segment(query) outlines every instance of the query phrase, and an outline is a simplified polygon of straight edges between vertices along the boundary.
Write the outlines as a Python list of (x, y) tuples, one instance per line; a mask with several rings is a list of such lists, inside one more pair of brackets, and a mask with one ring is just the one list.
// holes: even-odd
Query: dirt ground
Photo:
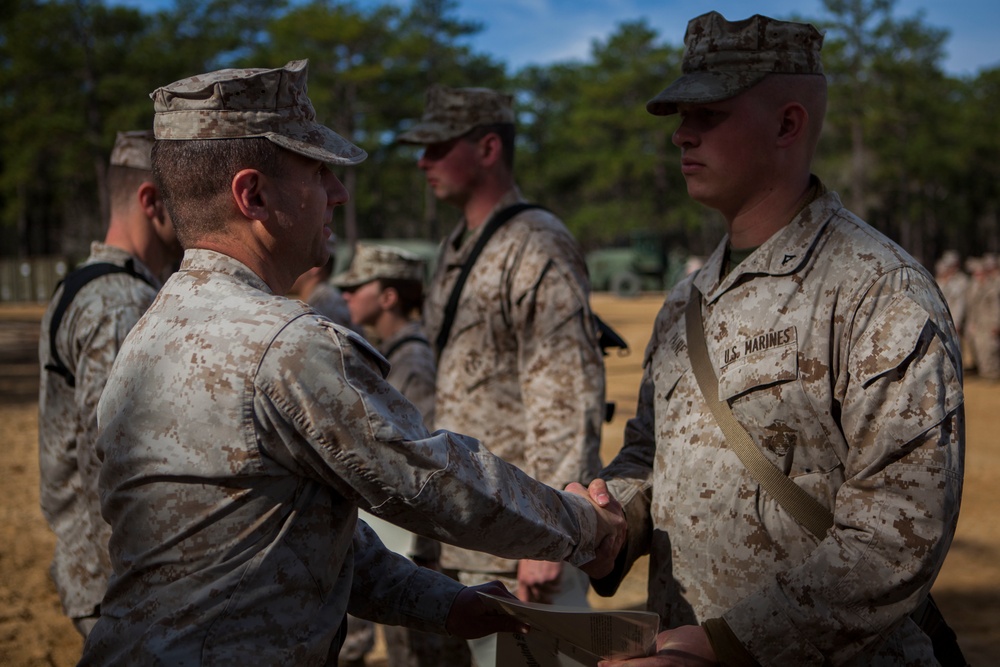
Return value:
[[(80, 654), (81, 642), (70, 622), (62, 616), (58, 598), (47, 572), (54, 542), (38, 507), (37, 430), (37, 333), (41, 307), (0, 305), (0, 482), (6, 490), (0, 509), (0, 665), (15, 667), (74, 666)], [(994, 514), (1000, 510), (1000, 444), (994, 439), (1000, 431), (1000, 387), (971, 377), (966, 383), (968, 439), (965, 493), (957, 536), (933, 592), (947, 619), (957, 632), (966, 657), (976, 667), (1000, 664), (1000, 524)], [(609, 399), (617, 403), (616, 417), (606, 428), (601, 451), (606, 462), (620, 448), (624, 421), (634, 411), (642, 354), (661, 295), (645, 295), (628, 301), (599, 293), (594, 298), (594, 309), (626, 338), (632, 349), (628, 356), (611, 355), (607, 361)], [(645, 598), (645, 564), (640, 563), (613, 599), (591, 598), (594, 605), (603, 608), (641, 607)], [(378, 646), (368, 662), (372, 667), (384, 665), (384, 647)]]

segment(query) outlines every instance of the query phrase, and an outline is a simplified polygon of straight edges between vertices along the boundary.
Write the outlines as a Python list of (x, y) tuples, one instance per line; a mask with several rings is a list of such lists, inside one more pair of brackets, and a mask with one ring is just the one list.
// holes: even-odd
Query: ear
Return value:
[(136, 196), (139, 206), (147, 218), (157, 221), (163, 221), (163, 204), (162, 200), (159, 196), (156, 185), (149, 181), (144, 181), (138, 188), (136, 192)]
[(399, 296), (397, 290), (393, 287), (385, 287), (381, 289), (378, 299), (379, 306), (383, 310), (392, 310), (399, 302)]
[(232, 178), (231, 190), (235, 204), (246, 218), (252, 220), (266, 220), (269, 214), (268, 209), (267, 176), (255, 169), (243, 169)]
[(478, 144), (478, 148), (481, 162), (486, 166), (491, 166), (502, 159), (502, 154), (503, 148), (501, 138), (495, 133), (491, 132), (482, 137)]
[(808, 112), (803, 105), (797, 102), (789, 102), (780, 109), (780, 123), (777, 138), (777, 146), (784, 147), (792, 145), (806, 136), (810, 118)]
[(159, 193), (158, 189), (154, 183), (147, 181), (141, 184), (137, 191), (137, 198), (141, 209), (147, 218), (153, 221), (158, 228), (168, 224), (169, 220), (167, 215), (165, 203)]

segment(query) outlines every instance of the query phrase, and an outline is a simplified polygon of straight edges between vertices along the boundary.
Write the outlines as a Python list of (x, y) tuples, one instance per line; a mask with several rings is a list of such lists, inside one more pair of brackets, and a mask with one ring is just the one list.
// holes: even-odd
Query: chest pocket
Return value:
[(719, 399), (730, 403), (733, 413), (770, 460), (789, 476), (829, 472), (841, 465), (823, 425), (827, 422), (816, 410), (800, 380), (798, 364), (799, 355), (796, 327), (790, 327), (783, 330), (766, 334), (740, 343), (742, 356), (721, 369), (719, 380)]
[(663, 342), (654, 348), (647, 350), (643, 363), (644, 369), (649, 369), (656, 389), (656, 401), (669, 401), (680, 379), (689, 369), (690, 364), (688, 355), (684, 320), (680, 319), (668, 332), (663, 338)]
[(797, 378), (798, 373), (797, 340), (795, 326), (750, 339), (743, 343), (745, 350), (740, 358), (724, 367), (720, 373), (719, 382), (719, 399), (730, 400), (746, 393), (791, 381)]

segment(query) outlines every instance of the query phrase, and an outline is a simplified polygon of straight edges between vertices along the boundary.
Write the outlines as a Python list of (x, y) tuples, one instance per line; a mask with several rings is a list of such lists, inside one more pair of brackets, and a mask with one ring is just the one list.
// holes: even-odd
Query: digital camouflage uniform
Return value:
[(936, 266), (936, 279), (952, 315), (953, 321), (961, 337), (966, 320), (967, 300), (970, 282), (969, 276), (960, 269), (960, 257), (953, 251), (946, 251), (945, 255), (940, 259)]
[(978, 260), (979, 266), (970, 283), (968, 292), (966, 329), (968, 346), (971, 348), (973, 364), (979, 377), (990, 380), (1000, 380), (1000, 276), (997, 271), (995, 257), (987, 256)]
[[(650, 553), (649, 605), (669, 628), (701, 622), (719, 659), (764, 665), (935, 665), (931, 642), (908, 616), (924, 601), (951, 543), (959, 512), (964, 458), (964, 425), (961, 353), (948, 308), (931, 275), (899, 247), (852, 214), (814, 177), (797, 213), (741, 261), (730, 262), (727, 236), (699, 271), (667, 295), (646, 352), (636, 415), (627, 425), (622, 451), (601, 474), (625, 507), (629, 538), (618, 564), (627, 567), (639, 554)], [(712, 102), (737, 96), (770, 75), (795, 75), (803, 96), (819, 90), (807, 77), (822, 76), (822, 34), (811, 25), (760, 16), (732, 22), (711, 11), (688, 22), (681, 76), (646, 104), (650, 114), (670, 115), (686, 102), (695, 118)], [(765, 458), (835, 517), (822, 541), (795, 519), (747, 470), (710, 411), (691, 366), (684, 317), (693, 284), (700, 294), (708, 361), (719, 382), (715, 390)], [(769, 158), (789, 178), (799, 179), (802, 154)], [(617, 571), (594, 586), (604, 595), (613, 590), (622, 572)], [(796, 149), (811, 150), (810, 136), (802, 135)]]
[[(95, 453), (97, 434), (97, 405), (113, 363), (125, 337), (155, 297), (156, 289), (124, 272), (99, 277), (86, 284), (77, 294), (65, 312), (56, 337), (56, 348), (60, 358), (76, 379), (72, 387), (65, 378), (44, 368), (53, 361), (50, 352), (50, 325), (54, 309), (62, 295), (63, 287), (56, 291), (42, 320), (39, 348), (40, 365), (39, 428), (40, 499), (42, 511), (57, 539), (51, 572), (65, 612), (71, 619), (95, 615), (105, 591), (111, 571), (107, 550), (110, 528), (101, 516), (97, 486), (100, 463)], [(160, 283), (140, 261), (119, 248), (95, 242), (85, 264), (108, 263), (124, 267), (128, 261), (154, 285)]]
[(585, 562), (593, 557), (593, 544), (576, 540), (594, 534), (593, 514), (586, 500), (549, 491), (493, 457), (473, 439), (441, 431), (429, 437), (416, 410), (383, 379), (384, 360), (359, 337), (323, 319), (299, 302), (272, 295), (264, 282), (238, 261), (208, 250), (187, 250), (180, 269), (166, 284), (123, 348), (100, 406), (103, 510), (112, 526), (111, 555), (116, 573), (104, 602), (101, 620), (87, 642), (83, 663), (172, 664), (336, 664), (339, 625), (349, 607), (353, 614), (385, 623), (440, 630), (459, 585), (384, 549), (365, 526), (355, 530), (357, 507), (441, 539), (481, 544), (512, 557), (536, 556)]
[[(446, 345), (439, 351), (435, 425), (444, 428), (464, 428), (473, 433), (490, 434), (491, 451), (544, 483), (559, 489), (571, 482), (589, 483), (600, 467), (599, 451), (605, 392), (603, 360), (589, 303), (589, 282), (582, 252), (560, 219), (545, 210), (531, 209), (513, 216), (490, 237), (464, 284)], [(452, 141), (482, 127), (513, 126), (516, 120), (511, 95), (485, 88), (451, 88), (435, 85), (428, 88), (424, 113), (416, 124), (397, 138), (400, 142), (429, 145)], [(423, 310), (428, 335), (436, 342), (443, 327), (445, 309), (459, 274), (491, 218), (507, 207), (524, 201), (515, 185), (501, 197), (479, 227), (469, 230), (464, 216), (442, 245)], [(468, 585), (497, 579), (516, 589), (518, 562), (444, 545), (441, 564)], [(572, 568), (563, 568), (553, 603), (586, 606), (587, 577)], [(477, 663), (489, 659), (489, 641), (472, 641)]]
[[(419, 321), (409, 321), (379, 343), (378, 348), (391, 366), (386, 380), (419, 410), (427, 430), (433, 430), (436, 367), (433, 350)], [(346, 290), (355, 290), (375, 281), (407, 281), (416, 286), (422, 286), (425, 270), (425, 264), (419, 257), (399, 248), (369, 243), (358, 243), (350, 265), (346, 271), (334, 277), (332, 283)], [(433, 667), (468, 663), (468, 650), (464, 640), (398, 626), (383, 626), (389, 664), (393, 667)], [(417, 535), (372, 516), (364, 511), (359, 515), (379, 536), (387, 547), (410, 558), (419, 565), (438, 567), (441, 547), (438, 541)], [(370, 623), (349, 615), (347, 637), (340, 653), (341, 664), (360, 664), (363, 657), (374, 646), (374, 626)]]
[[(697, 275), (684, 281), (670, 293), (658, 315), (645, 357), (637, 415), (627, 424), (623, 450), (601, 474), (625, 506), (629, 525), (626, 563), (643, 553), (650, 553), (649, 606), (668, 628), (721, 617), (761, 665), (871, 664), (876, 665), (934, 665), (930, 642), (907, 616), (929, 590), (947, 552), (957, 521), (963, 474), (964, 426), (960, 351), (946, 305), (930, 274), (896, 245), (843, 208), (836, 194), (827, 192), (720, 280), (726, 245), (725, 239)], [(704, 325), (710, 359), (719, 383), (719, 394), (769, 459), (835, 515), (835, 526), (821, 543), (764, 492), (726, 442), (698, 387), (689, 363), (684, 317), (692, 280), (704, 296)], [(618, 581), (614, 575), (596, 586), (606, 594)]]
[[(495, 457), (472, 438), (441, 431), (429, 435), (414, 407), (384, 380), (388, 365), (362, 338), (318, 315), (302, 302), (274, 295), (265, 281), (237, 259), (208, 249), (188, 249), (178, 272), (171, 277), (121, 349), (99, 405), (102, 513), (112, 526), (110, 554), (115, 573), (102, 604), (102, 615), (86, 643), (81, 664), (334, 665), (347, 612), (374, 620), (441, 632), (461, 585), (386, 550), (366, 526), (357, 522), (358, 507), (444, 540), (474, 543), (511, 557), (594, 560), (598, 518), (589, 500), (546, 488)], [(354, 165), (365, 158), (365, 152), (317, 122), (306, 92), (306, 61), (294, 61), (282, 68), (223, 70), (185, 79), (154, 91), (156, 141), (261, 137), (298, 154), (327, 164)]]
[[(419, 322), (413, 321), (379, 344), (379, 348), (391, 365), (387, 380), (420, 411), (424, 418), (424, 424), (430, 431), (434, 428), (435, 378), (436, 369), (433, 349)], [(401, 626), (384, 626), (383, 631), (385, 638), (388, 661), (391, 667), (436, 667), (468, 663), (468, 649), (464, 640), (439, 634), (425, 632)], [(407, 554), (417, 564), (436, 564), (440, 561), (441, 547), (439, 541), (413, 534)]]
[[(433, 431), (436, 369), (433, 349), (420, 322), (415, 320), (407, 323), (386, 339), (379, 342), (378, 349), (392, 365), (387, 380), (418, 408), (428, 429)], [(419, 256), (400, 248), (368, 242), (360, 242), (356, 245), (350, 265), (346, 270), (332, 278), (331, 285), (342, 290), (352, 291), (376, 281), (400, 281), (404, 284), (409, 284), (421, 293), (426, 271), (425, 263)], [(403, 315), (409, 318), (410, 312)]]
[[(465, 283), (449, 340), (438, 360), (435, 427), (488, 435), (490, 451), (547, 485), (560, 489), (570, 482), (589, 482), (600, 468), (599, 452), (601, 424), (604, 412), (604, 378), (603, 361), (589, 307), (589, 286), (583, 257), (574, 239), (554, 215), (538, 208), (519, 213), (498, 230), (486, 246)], [(423, 310), (428, 334), (434, 341), (441, 327), (444, 308), (461, 266), (482, 230), (482, 226), (462, 241), (465, 224), (462, 220), (444, 244)], [(444, 546), (441, 565), (455, 570), (482, 573), (514, 573), (517, 562), (481, 553)], [(497, 202), (496, 211), (523, 200), (515, 188)]]
[[(153, 300), (160, 282), (141, 261), (120, 248), (94, 241), (84, 265), (103, 263), (124, 267), (128, 264), (149, 283), (125, 272), (104, 275), (91, 280), (80, 289), (65, 310), (55, 338), (57, 355), (72, 375), (74, 382), (46, 368), (55, 362), (51, 354), (50, 337), (53, 315), (63, 296), (64, 286), (58, 287), (42, 319), (39, 342), (40, 378), (39, 407), (39, 449), (40, 501), (42, 512), (57, 538), (51, 573), (65, 612), (84, 634), (96, 616), (112, 570), (106, 548), (111, 529), (101, 517), (97, 485), (100, 463), (95, 454), (97, 431), (97, 405), (115, 358), (127, 334)], [(119, 132), (109, 160), (111, 166), (148, 171), (153, 137), (150, 131)]]
[(337, 288), (325, 282), (320, 282), (311, 292), (305, 302), (320, 314), (339, 325), (351, 328), (351, 320), (349, 311), (343, 297)]
[(436, 368), (433, 348), (426, 335), (420, 322), (413, 321), (407, 324), (394, 335), (379, 343), (378, 348), (390, 363), (391, 368), (386, 379), (417, 408), (423, 417), (424, 424), (431, 431), (434, 427), (435, 387)]

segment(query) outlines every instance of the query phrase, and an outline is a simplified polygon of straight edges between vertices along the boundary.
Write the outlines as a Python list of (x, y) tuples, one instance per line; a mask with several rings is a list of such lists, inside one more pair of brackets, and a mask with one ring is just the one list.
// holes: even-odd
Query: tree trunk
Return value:
[(851, 139), (852, 161), (851, 188), (850, 209), (862, 218), (866, 218), (865, 201), (865, 185), (866, 173), (865, 164), (865, 151), (863, 125), (863, 120), (859, 114), (851, 121)]

